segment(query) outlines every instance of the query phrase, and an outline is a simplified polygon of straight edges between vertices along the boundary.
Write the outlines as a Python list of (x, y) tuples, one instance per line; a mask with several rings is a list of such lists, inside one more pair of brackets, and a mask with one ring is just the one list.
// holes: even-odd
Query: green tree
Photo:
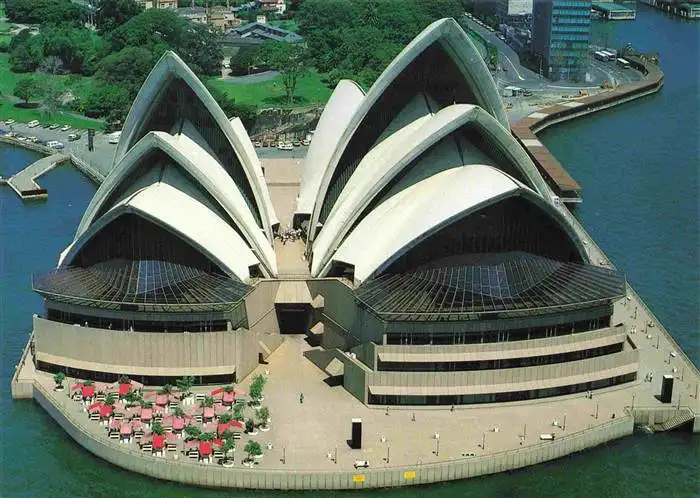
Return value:
[(176, 385), (181, 394), (183, 398), (188, 396), (195, 382), (195, 378), (191, 376), (184, 376), (176, 379)]
[(57, 372), (53, 377), (54, 381), (57, 386), (62, 386), (66, 376), (63, 372)]
[(115, 53), (129, 47), (137, 47), (150, 53), (153, 61), (158, 60), (166, 50), (171, 50), (177, 53), (190, 67), (196, 73), (206, 75), (220, 75), (221, 61), (223, 57), (218, 35), (205, 25), (193, 24), (181, 17), (171, 9), (147, 9), (110, 33), (109, 38), (110, 50)]
[(262, 407), (258, 410), (257, 414), (259, 421), (260, 419), (261, 424), (263, 427), (267, 427), (270, 416), (270, 412), (268, 407)]
[(130, 405), (134, 405), (139, 404), (142, 399), (141, 395), (138, 393), (133, 391), (129, 391), (124, 397), (124, 400)]
[(262, 449), (260, 444), (256, 441), (251, 440), (247, 442), (247, 443), (244, 449), (248, 456), (247, 459), (249, 461), (253, 459), (254, 457), (262, 454)]
[(104, 402), (104, 403), (106, 406), (110, 406), (115, 404), (116, 400), (115, 396), (114, 396), (110, 394), (110, 395), (107, 396)]
[(282, 83), (287, 96), (287, 103), (291, 104), (294, 103), (294, 92), (300, 77), (309, 70), (306, 64), (306, 47), (300, 43), (270, 42), (266, 42), (263, 48), (265, 58), (270, 68), (279, 71), (282, 77)]
[(245, 430), (247, 433), (251, 433), (254, 432), (255, 428), (255, 425), (253, 419), (247, 419), (245, 422)]
[(239, 404), (235, 404), (233, 408), (233, 419), (241, 423), (244, 419), (243, 409), (244, 409), (243, 405)]
[(65, 89), (61, 83), (52, 79), (45, 79), (42, 83), (42, 90), (44, 109), (45, 112), (48, 117), (53, 117), (61, 106), (62, 98), (65, 92)]
[(229, 412), (225, 412), (220, 415), (219, 414), (218, 421), (221, 425), (227, 423), (233, 419), (233, 415)]
[(255, 66), (261, 63), (261, 50), (260, 46), (254, 46), (246, 46), (239, 48), (235, 55), (230, 58), (230, 75), (237, 76), (250, 74), (250, 69)]
[(165, 434), (165, 430), (162, 424), (163, 423), (157, 422), (159, 421), (154, 421), (152, 424), (151, 428), (151, 432), (156, 435), (163, 435)]
[(163, 394), (171, 394), (173, 391), (173, 386), (169, 384), (166, 384), (160, 388), (157, 392), (162, 395)]
[(29, 29), (24, 29), (12, 38), (8, 47), (10, 55), (9, 60), (11, 70), (18, 73), (34, 71), (39, 65), (43, 57), (43, 53), (40, 41), (32, 36)]
[(262, 398), (263, 391), (266, 380), (262, 375), (257, 375), (252, 381), (249, 388), (249, 394), (254, 404), (258, 404)]
[(40, 86), (37, 82), (33, 77), (26, 77), (19, 80), (15, 86), (13, 91), (13, 95), (23, 100), (25, 104), (28, 104), (31, 99), (40, 95)]
[(181, 407), (177, 406), (172, 409), (173, 416), (180, 418), (182, 418), (185, 416), (185, 412), (184, 411)]
[(214, 398), (210, 395), (206, 395), (203, 402), (203, 406), (207, 407), (211, 407), (210, 408), (214, 406)]
[(223, 440), (223, 443), (221, 449), (224, 454), (223, 462), (227, 463), (231, 460), (230, 456), (231, 452), (235, 449), (235, 439), (228, 437)]
[(27, 24), (50, 24), (71, 23), (75, 25), (81, 25), (85, 20), (85, 13), (83, 9), (69, 0), (5, 0), (5, 12), (8, 18), (13, 22)]
[(185, 434), (191, 439), (198, 439), (202, 433), (200, 428), (190, 424), (191, 425), (187, 425), (184, 429)]
[(216, 439), (217, 437), (215, 433), (213, 432), (203, 432), (199, 435), (198, 439), (201, 441), (212, 441)]
[(143, 9), (133, 0), (98, 0), (97, 9), (95, 20), (96, 25), (99, 31), (103, 33), (112, 31), (140, 13)]

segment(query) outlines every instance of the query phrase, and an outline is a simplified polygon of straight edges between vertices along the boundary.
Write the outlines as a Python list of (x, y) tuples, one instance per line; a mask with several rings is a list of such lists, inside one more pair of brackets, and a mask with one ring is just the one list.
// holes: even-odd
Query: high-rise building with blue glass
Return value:
[(533, 6), (533, 28), (532, 51), (539, 58), (541, 73), (550, 79), (581, 80), (585, 77), (587, 62), (587, 54), (589, 43), (591, 0), (535, 0)]

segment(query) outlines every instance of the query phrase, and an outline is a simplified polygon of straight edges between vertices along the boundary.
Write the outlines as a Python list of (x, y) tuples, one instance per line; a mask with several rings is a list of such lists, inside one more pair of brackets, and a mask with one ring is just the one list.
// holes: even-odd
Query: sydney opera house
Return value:
[[(513, 138), (496, 86), (478, 52), (455, 21), (442, 19), (426, 28), (393, 61), (367, 92), (349, 79), (339, 82), (324, 110), (304, 161), (292, 212), (277, 213), (260, 159), (239, 118), (228, 118), (192, 71), (173, 53), (164, 54), (145, 81), (126, 120), (110, 174), (92, 199), (69, 246), (61, 253), (55, 270), (34, 276), (33, 287), (45, 300), (45, 313), (34, 318), (35, 358), (40, 371), (63, 371), (74, 377), (113, 381), (123, 374), (156, 386), (190, 374), (203, 384), (241, 380), (277, 349), (288, 333), (303, 334), (337, 359), (344, 389), (365, 404), (398, 405), (472, 404), (541, 398), (587, 391), (633, 381), (638, 371), (638, 352), (628, 339), (625, 324), (613, 322), (613, 303), (626, 295), (624, 275), (590, 260), (585, 239), (578, 234), (523, 147)], [(283, 219), (303, 233), (299, 254), (302, 269), (288, 270), (278, 234), (287, 227)]]

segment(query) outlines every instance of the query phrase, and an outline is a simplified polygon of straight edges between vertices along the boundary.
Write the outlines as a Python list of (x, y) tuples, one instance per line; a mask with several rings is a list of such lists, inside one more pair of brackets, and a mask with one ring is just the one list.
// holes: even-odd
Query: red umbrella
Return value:
[(119, 397), (123, 397), (128, 393), (131, 391), (131, 385), (127, 383), (123, 384), (119, 384)]
[(153, 438), (153, 444), (152, 442), (153, 449), (160, 449), (164, 448), (165, 444), (165, 436), (163, 435), (154, 435)]
[(92, 385), (88, 386), (83, 385), (81, 388), (82, 390), (82, 396), (85, 398), (90, 398), (94, 396), (95, 392), (95, 386)]
[(112, 405), (104, 405), (99, 408), (100, 417), (103, 418), (107, 418), (112, 415), (113, 407)]
[(199, 452), (201, 456), (206, 456), (211, 455), (212, 451), (212, 443), (210, 442), (204, 441), (199, 443)]

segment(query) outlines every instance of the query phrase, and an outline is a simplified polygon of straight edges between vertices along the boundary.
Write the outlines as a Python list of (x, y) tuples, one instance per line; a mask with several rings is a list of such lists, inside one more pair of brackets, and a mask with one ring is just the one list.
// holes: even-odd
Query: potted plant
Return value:
[(156, 435), (163, 435), (165, 434), (165, 430), (163, 426), (160, 422), (156, 421), (155, 420), (152, 424), (151, 428), (151, 432)]
[(105, 406), (110, 406), (115, 404), (116, 400), (116, 398), (111, 394), (110, 394), (106, 396), (104, 403)]
[(224, 457), (222, 460), (222, 466), (228, 468), (233, 466), (233, 459), (230, 454), (235, 450), (235, 442), (232, 437), (228, 437), (223, 440), (221, 447)]
[(173, 416), (178, 418), (182, 418), (185, 416), (185, 412), (184, 411), (181, 407), (177, 406), (173, 408), (172, 411)]
[(225, 412), (220, 415), (219, 414), (218, 421), (220, 424), (224, 424), (229, 422), (233, 419), (233, 415), (229, 412)]
[(244, 406), (239, 404), (235, 404), (233, 408), (233, 419), (237, 421), (242, 422), (244, 421), (244, 417), (243, 412)]
[(247, 454), (247, 462), (252, 463), (254, 459), (258, 459), (262, 457), (262, 449), (260, 444), (256, 441), (248, 441), (244, 449)]
[(199, 439), (202, 433), (200, 428), (190, 424), (190, 425), (185, 426), (184, 431), (186, 435), (189, 440), (198, 439)]
[(140, 403), (142, 408), (147, 408), (145, 409), (151, 408), (153, 407), (153, 403), (150, 401), (146, 401), (142, 399), (141, 398)]
[(253, 380), (249, 388), (249, 395), (251, 399), (251, 406), (257, 407), (264, 398), (263, 393), (263, 389), (266, 382), (266, 378), (261, 375), (257, 375)]
[(171, 394), (173, 390), (173, 386), (169, 384), (166, 384), (160, 388), (157, 392), (157, 393), (161, 395), (166, 394)]
[(124, 399), (126, 402), (127, 406), (135, 406), (139, 404), (142, 400), (142, 398), (140, 394), (134, 391), (129, 391), (129, 392), (125, 394)]
[(207, 395), (203, 401), (203, 405), (204, 407), (208, 407), (210, 408), (214, 406), (214, 400), (213, 396), (209, 395)]
[(199, 441), (214, 441), (217, 437), (215, 433), (211, 432), (201, 432), (198, 438)]
[(270, 412), (268, 407), (264, 406), (258, 410), (257, 415), (260, 422), (260, 430), (265, 432), (270, 430), (269, 424), (270, 420)]
[(130, 382), (131, 382), (129, 377), (125, 375), (121, 375), (118, 380), (118, 384), (130, 384)]
[(57, 372), (53, 377), (55, 384), (56, 384), (54, 388), (55, 391), (63, 391), (64, 387), (63, 384), (63, 380), (64, 382), (66, 375), (62, 372)]
[(181, 400), (183, 400), (190, 397), (191, 393), (191, 389), (194, 385), (195, 381), (194, 377), (190, 376), (183, 376), (183, 377), (176, 379), (176, 385), (180, 393)]
[(232, 385), (225, 385), (227, 386), (223, 386), (222, 389), (223, 391), (229, 393), (233, 392), (234, 389)]
[(253, 436), (258, 434), (258, 432), (255, 426), (253, 419), (247, 419), (245, 423), (245, 432), (250, 435)]

